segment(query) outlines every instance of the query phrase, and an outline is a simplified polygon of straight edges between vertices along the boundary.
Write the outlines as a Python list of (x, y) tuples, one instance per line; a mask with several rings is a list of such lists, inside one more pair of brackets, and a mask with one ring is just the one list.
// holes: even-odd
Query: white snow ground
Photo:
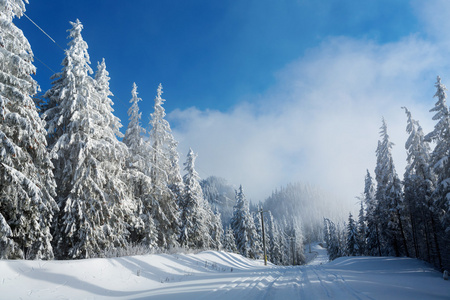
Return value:
[(256, 299), (389, 299), (450, 299), (450, 281), (444, 281), (441, 274), (422, 262), (414, 259), (385, 257), (363, 257), (341, 258), (327, 264), (326, 251), (315, 244), (312, 249), (318, 255), (307, 255), (315, 258), (307, 266), (286, 267), (270, 265), (264, 266), (263, 262), (246, 259), (239, 255), (222, 252), (208, 251), (197, 254), (159, 255), (138, 256), (109, 259), (94, 259), (70, 261), (24, 261), (0, 260), (0, 299), (184, 299)]

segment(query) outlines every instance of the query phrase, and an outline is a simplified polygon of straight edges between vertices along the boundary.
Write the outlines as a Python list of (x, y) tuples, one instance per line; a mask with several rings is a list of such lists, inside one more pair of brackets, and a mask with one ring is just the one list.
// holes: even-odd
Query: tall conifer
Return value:
[(117, 140), (115, 135), (119, 126), (118, 120), (112, 115), (112, 102), (108, 97), (112, 94), (109, 90), (106, 70), (100, 65), (97, 81), (88, 75), (93, 73), (90, 64), (87, 44), (81, 34), (83, 27), (80, 20), (71, 23), (69, 48), (63, 61), (62, 71), (54, 75), (53, 87), (44, 94), (50, 104), (42, 116), (47, 120), (51, 156), (55, 165), (55, 178), (57, 183), (58, 201), (60, 212), (55, 228), (55, 240), (59, 258), (85, 258), (103, 255), (105, 249), (125, 246), (128, 233), (127, 221), (131, 203), (126, 185), (122, 180), (122, 169), (127, 151), (126, 146)]
[(231, 227), (233, 230), (236, 241), (237, 248), (240, 254), (246, 257), (252, 258), (256, 258), (259, 256), (260, 252), (258, 237), (253, 219), (250, 214), (249, 209), (249, 205), (243, 191), (242, 184), (236, 192), (236, 203), (234, 209), (233, 216), (231, 220)]
[(154, 111), (151, 115), (150, 126), (151, 128), (149, 133), (150, 137), (149, 141), (150, 145), (150, 162), (151, 194), (153, 198), (153, 214), (158, 232), (158, 246), (164, 248), (171, 248), (178, 245), (177, 239), (179, 231), (179, 227), (180, 223), (178, 207), (179, 198), (170, 187), (175, 183), (169, 179), (176, 177), (178, 181), (182, 176), (173, 176), (174, 168), (175, 164), (173, 159), (175, 155), (171, 152), (175, 144), (169, 123), (165, 118), (165, 111), (163, 107), (165, 99), (162, 98), (162, 85), (160, 84), (157, 90), (157, 95), (155, 98)]
[(439, 216), (439, 222), (434, 221), (435, 218), (431, 218), (433, 230), (436, 234), (433, 236), (435, 246), (436, 256), (438, 260), (438, 266), (441, 267), (445, 264), (450, 266), (450, 261), (443, 262), (443, 257), (440, 250), (445, 248), (442, 244), (450, 245), (450, 187), (449, 183), (450, 179), (450, 113), (446, 101), (447, 96), (446, 91), (447, 89), (438, 75), (436, 85), (436, 92), (434, 96), (437, 100), (434, 107), (429, 112), (436, 112), (432, 119), (437, 121), (433, 131), (426, 135), (425, 140), (437, 143), (431, 154), (431, 165), (437, 178), (433, 195), (433, 209), (434, 215)]
[(179, 205), (181, 213), (180, 218), (180, 235), (179, 239), (180, 245), (189, 248), (195, 248), (197, 249), (208, 248), (212, 243), (209, 226), (212, 223), (211, 216), (205, 208), (206, 205), (209, 205), (204, 198), (199, 182), (199, 176), (195, 169), (195, 162), (196, 156), (190, 148), (185, 165), (185, 169), (186, 173), (183, 178), (185, 188), (183, 197)]
[(396, 172), (391, 151), (393, 145), (387, 132), (387, 125), (383, 117), (380, 134), (381, 138), (376, 152), (377, 156), (377, 163), (375, 171), (377, 184), (376, 197), (378, 202), (377, 213), (377, 217), (381, 227), (381, 234), (382, 249), (385, 255), (397, 255), (395, 256), (405, 255), (409, 256), (406, 242), (405, 231), (402, 218), (404, 207), (401, 182)]
[(58, 210), (55, 200), (55, 183), (52, 172), (52, 164), (47, 153), (44, 123), (40, 118), (31, 96), (35, 94), (38, 89), (38, 83), (30, 77), (37, 70), (33, 64), (33, 53), (28, 41), (20, 29), (15, 26), (13, 22), (14, 17), (21, 17), (25, 11), (25, 3), (21, 0), (5, 0), (0, 2), (0, 138), (1, 142), (0, 153), (0, 258), (14, 258), (49, 259), (53, 258), (53, 250), (51, 244), (50, 226), (54, 215)]

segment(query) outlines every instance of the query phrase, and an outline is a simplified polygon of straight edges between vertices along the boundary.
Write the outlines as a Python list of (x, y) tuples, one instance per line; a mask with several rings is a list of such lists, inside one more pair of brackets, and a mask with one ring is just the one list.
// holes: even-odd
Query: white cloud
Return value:
[(188, 146), (200, 154), (196, 162), (201, 176), (215, 175), (224, 177), (235, 185), (242, 184), (248, 197), (254, 201), (264, 200), (276, 188), (289, 182), (299, 181), (312, 183), (332, 192), (336, 197), (353, 204), (363, 189), (365, 169), (373, 170), (375, 166), (375, 155), (382, 115), (386, 118), (391, 139), (395, 143), (394, 158), (399, 176), (403, 175), (405, 163), (406, 117), (400, 107), (407, 106), (421, 123), (425, 130), (431, 130), (434, 124), (428, 111), (434, 104), (433, 96), (436, 75), (445, 73), (449, 65), (445, 58), (448, 54), (443, 48), (418, 36), (412, 35), (394, 43), (381, 45), (369, 40), (358, 40), (341, 37), (330, 38), (276, 74), (279, 82), (256, 100), (252, 99), (228, 112), (200, 111), (194, 108), (182, 111), (178, 110), (169, 115), (169, 120), (175, 124), (174, 132), (180, 143), (181, 153), (187, 153)]

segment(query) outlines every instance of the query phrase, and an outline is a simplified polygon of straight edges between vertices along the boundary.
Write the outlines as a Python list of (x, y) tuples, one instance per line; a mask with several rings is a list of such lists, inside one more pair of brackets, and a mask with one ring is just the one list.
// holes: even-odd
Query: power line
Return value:
[(261, 215), (261, 221), (262, 231), (263, 245), (264, 259), (264, 263), (267, 267), (267, 254), (266, 249), (265, 234), (264, 217), (263, 213), (269, 211), (265, 210), (265, 212), (262, 208), (258, 211)]
[(65, 51), (56, 41), (39, 26), (25, 13), (24, 9), (23, 9), (16, 4), (12, 2), (11, 4), (15, 5), (28, 20), (34, 25), (43, 33), (55, 44), (62, 50)]
[(57, 73), (52, 69), (50, 67), (37, 57), (35, 56), (33, 57), (37, 60), (47, 68), (55, 74)]
[(33, 24), (43, 33), (55, 44), (62, 50), (65, 51), (55, 40), (40, 27), (29, 17), (28, 16), (28, 15), (23, 12), (23, 15)]
[[(34, 25), (44, 34), (57, 46), (64, 52), (65, 52), (65, 49), (64, 49), (47, 33), (35, 22), (24, 12), (22, 12), (25, 17)], [(33, 57), (35, 58), (47, 68), (54, 73), (58, 73), (53, 70), (46, 64), (41, 60), (35, 56)], [(116, 99), (126, 108), (127, 108), (127, 105), (119, 98), (113, 94), (112, 96)]]

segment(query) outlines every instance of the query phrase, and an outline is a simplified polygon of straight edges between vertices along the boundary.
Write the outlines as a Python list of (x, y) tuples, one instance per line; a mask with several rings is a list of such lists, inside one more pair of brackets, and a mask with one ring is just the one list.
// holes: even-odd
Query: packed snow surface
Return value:
[(92, 259), (68, 261), (34, 261), (0, 260), (0, 299), (204, 299), (330, 299), (450, 299), (450, 281), (444, 281), (441, 274), (422, 262), (414, 259), (385, 257), (346, 257), (327, 263), (325, 250), (315, 244), (308, 256), (313, 259), (308, 265), (291, 267), (269, 265), (265, 267), (262, 261), (255, 261), (244, 258), (240, 255), (223, 252), (207, 251), (196, 254), (153, 255), (126, 257), (107, 259)]

